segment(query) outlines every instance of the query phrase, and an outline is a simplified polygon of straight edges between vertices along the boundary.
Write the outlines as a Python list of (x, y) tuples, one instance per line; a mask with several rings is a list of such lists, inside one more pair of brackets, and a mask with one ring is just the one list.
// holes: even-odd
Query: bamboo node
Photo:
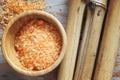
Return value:
[(103, 7), (105, 10), (107, 7), (107, 0), (91, 0), (89, 1), (97, 6)]

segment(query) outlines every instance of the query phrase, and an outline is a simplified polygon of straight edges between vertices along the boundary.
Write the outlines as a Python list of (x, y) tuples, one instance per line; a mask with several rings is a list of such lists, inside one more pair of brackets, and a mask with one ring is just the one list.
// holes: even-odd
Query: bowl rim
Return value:
[[(62, 25), (58, 19), (56, 17), (49, 13), (45, 11), (38, 11), (35, 10), (31, 11), (23, 12), (18, 15), (11, 20), (9, 22), (6, 28), (4, 29), (2, 37), (2, 53), (5, 59), (12, 68), (19, 73), (29, 76), (40, 76), (48, 73), (55, 69), (60, 63), (62, 61), (65, 54), (65, 52), (67, 45), (67, 38), (66, 33)], [(10, 29), (11, 26), (14, 22), (15, 21), (19, 20), (20, 18), (28, 15), (33, 15), (31, 14), (36, 14), (46, 16), (46, 17), (51, 19), (59, 26), (57, 26), (60, 30), (62, 36), (62, 40), (63, 44), (62, 45), (62, 49), (60, 54), (57, 60), (49, 67), (45, 69), (38, 71), (24, 70), (17, 66), (10, 60), (8, 55), (7, 54), (5, 47), (5, 43), (6, 45), (5, 40), (5, 39), (9, 29)]]

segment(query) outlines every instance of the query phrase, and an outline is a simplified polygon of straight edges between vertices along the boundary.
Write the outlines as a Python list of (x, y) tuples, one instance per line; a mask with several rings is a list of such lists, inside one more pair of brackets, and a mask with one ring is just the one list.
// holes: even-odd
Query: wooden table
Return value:
[[(20, 74), (15, 72), (5, 61), (2, 55), (1, 48), (0, 50), (0, 80), (9, 80), (7, 79), (12, 80), (56, 80), (58, 69), (56, 69), (52, 72), (44, 76), (38, 77), (32, 77), (24, 76)], [(58, 1), (54, 0), (45, 0), (45, 11), (46, 11), (52, 14), (58, 18), (63, 25), (65, 29), (66, 24), (66, 20), (68, 9), (68, 1), (70, 0), (56, 0)], [(113, 79), (111, 80), (120, 80), (120, 48), (119, 46), (118, 55), (116, 59), (116, 61), (115, 68), (113, 74)], [(0, 38), (1, 36), (3, 31), (1, 29), (0, 32)]]

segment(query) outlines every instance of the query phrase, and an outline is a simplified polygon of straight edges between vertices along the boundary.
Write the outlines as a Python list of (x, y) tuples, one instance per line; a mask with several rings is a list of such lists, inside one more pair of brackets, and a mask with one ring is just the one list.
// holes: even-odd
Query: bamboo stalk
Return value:
[[(105, 9), (104, 8), (100, 6), (96, 6), (94, 10), (93, 19), (91, 25), (91, 30), (87, 46), (86, 52), (84, 53), (85, 55), (83, 62), (84, 60), (83, 65), (83, 66), (81, 74), (80, 75), (79, 74), (80, 78), (79, 80), (91, 80), (93, 72), (94, 65), (96, 57), (98, 47), (100, 35), (101, 34), (101, 30), (105, 14)], [(83, 54), (82, 52), (81, 54)]]
[(110, 80), (112, 79), (112, 75), (114, 66), (117, 53), (118, 49), (119, 42), (120, 36), (120, 12), (119, 8), (120, 10), (120, 0), (110, 0), (110, 3), (108, 11), (107, 18), (105, 25), (105, 27), (104, 31), (101, 45), (99, 54), (97, 63), (94, 76), (94, 80)]
[(80, 46), (80, 48), (78, 52), (79, 52), (78, 56), (77, 65), (76, 63), (76, 68), (74, 76), (74, 80), (80, 80), (80, 76), (82, 71), (84, 59), (86, 51), (88, 41), (91, 28), (90, 30), (90, 24), (92, 20), (92, 12), (88, 6), (87, 8), (87, 13), (86, 11), (87, 14), (86, 19), (85, 28), (83, 32), (83, 35), (81, 43), (79, 44)]
[(82, 24), (83, 15), (84, 13), (85, 5), (84, 1), (78, 0), (70, 0), (69, 8), (69, 12), (67, 21), (67, 25), (66, 29), (68, 41), (68, 45), (65, 56), (60, 66), (59, 72), (58, 74), (58, 78), (56, 79), (61, 80), (72, 80), (74, 71), (75, 63), (77, 52), (78, 45), (79, 41), (81, 28)]

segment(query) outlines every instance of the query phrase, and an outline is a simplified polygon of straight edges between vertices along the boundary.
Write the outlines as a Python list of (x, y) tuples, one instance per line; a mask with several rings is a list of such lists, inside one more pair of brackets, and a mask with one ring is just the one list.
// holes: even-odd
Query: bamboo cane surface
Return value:
[(113, 71), (115, 62), (118, 49), (119, 42), (120, 36), (120, 17), (119, 13), (120, 15), (120, 9), (119, 11), (120, 5), (119, 6), (120, 0), (110, 0), (110, 4), (109, 7), (106, 21), (104, 31), (101, 45), (99, 54), (97, 63), (94, 76), (94, 80), (111, 80), (112, 78)]
[(68, 42), (68, 43), (67, 47), (68, 46), (66, 50), (65, 56), (60, 66), (58, 74), (58, 80), (72, 80), (73, 78), (75, 64), (77, 53), (78, 46), (80, 35), (82, 24), (83, 17), (85, 6), (85, 2), (81, 0), (76, 0), (78, 1), (72, 0), (70, 0), (68, 14), (67, 23), (66, 30)]
[[(10, 65), (7, 65), (2, 55), (1, 54), (1, 48), (0, 51), (0, 80), (9, 80), (7, 79), (12, 80), (16, 80), (20, 79), (25, 80), (58, 80), (56, 79), (57, 73), (57, 69), (54, 71), (48, 74), (48, 75), (36, 77), (23, 76), (23, 75), (17, 73), (8, 66)], [(68, 11), (68, 6), (69, 0), (56, 0), (58, 1), (54, 0), (45, 0), (46, 10), (48, 12), (54, 15), (61, 21), (65, 28), (66, 24), (66, 17), (68, 12), (67, 9)], [(113, 75), (113, 79), (111, 80), (120, 80), (120, 45), (119, 47), (118, 54), (116, 60), (116, 62)], [(2, 35), (2, 31), (0, 28), (0, 36)], [(2, 77), (5, 76), (7, 77)]]
[(81, 75), (80, 77), (81, 73), (82, 75), (82, 70), (84, 62), (84, 58), (86, 54), (85, 55), (86, 51), (86, 50), (88, 42), (90, 32), (91, 28), (90, 24), (92, 21), (92, 16), (93, 18), (92, 14), (93, 14), (90, 8), (88, 6), (87, 8), (86, 15), (87, 13), (86, 18), (83, 34), (82, 39), (80, 43), (79, 42), (80, 48), (78, 51), (78, 56), (76, 66), (74, 77), (74, 80), (80, 80)]
[(91, 14), (93, 15), (93, 18), (91, 24), (90, 23), (91, 28), (90, 32), (89, 35), (90, 33), (88, 40), (87, 49), (86, 47), (86, 52), (84, 53), (85, 55), (85, 57), (83, 61), (83, 66), (82, 71), (80, 76), (79, 74), (80, 78), (79, 80), (91, 80), (94, 66), (96, 56), (99, 42), (101, 31), (104, 18), (105, 14), (105, 9), (99, 6), (96, 6), (95, 10), (91, 10), (95, 13)]

